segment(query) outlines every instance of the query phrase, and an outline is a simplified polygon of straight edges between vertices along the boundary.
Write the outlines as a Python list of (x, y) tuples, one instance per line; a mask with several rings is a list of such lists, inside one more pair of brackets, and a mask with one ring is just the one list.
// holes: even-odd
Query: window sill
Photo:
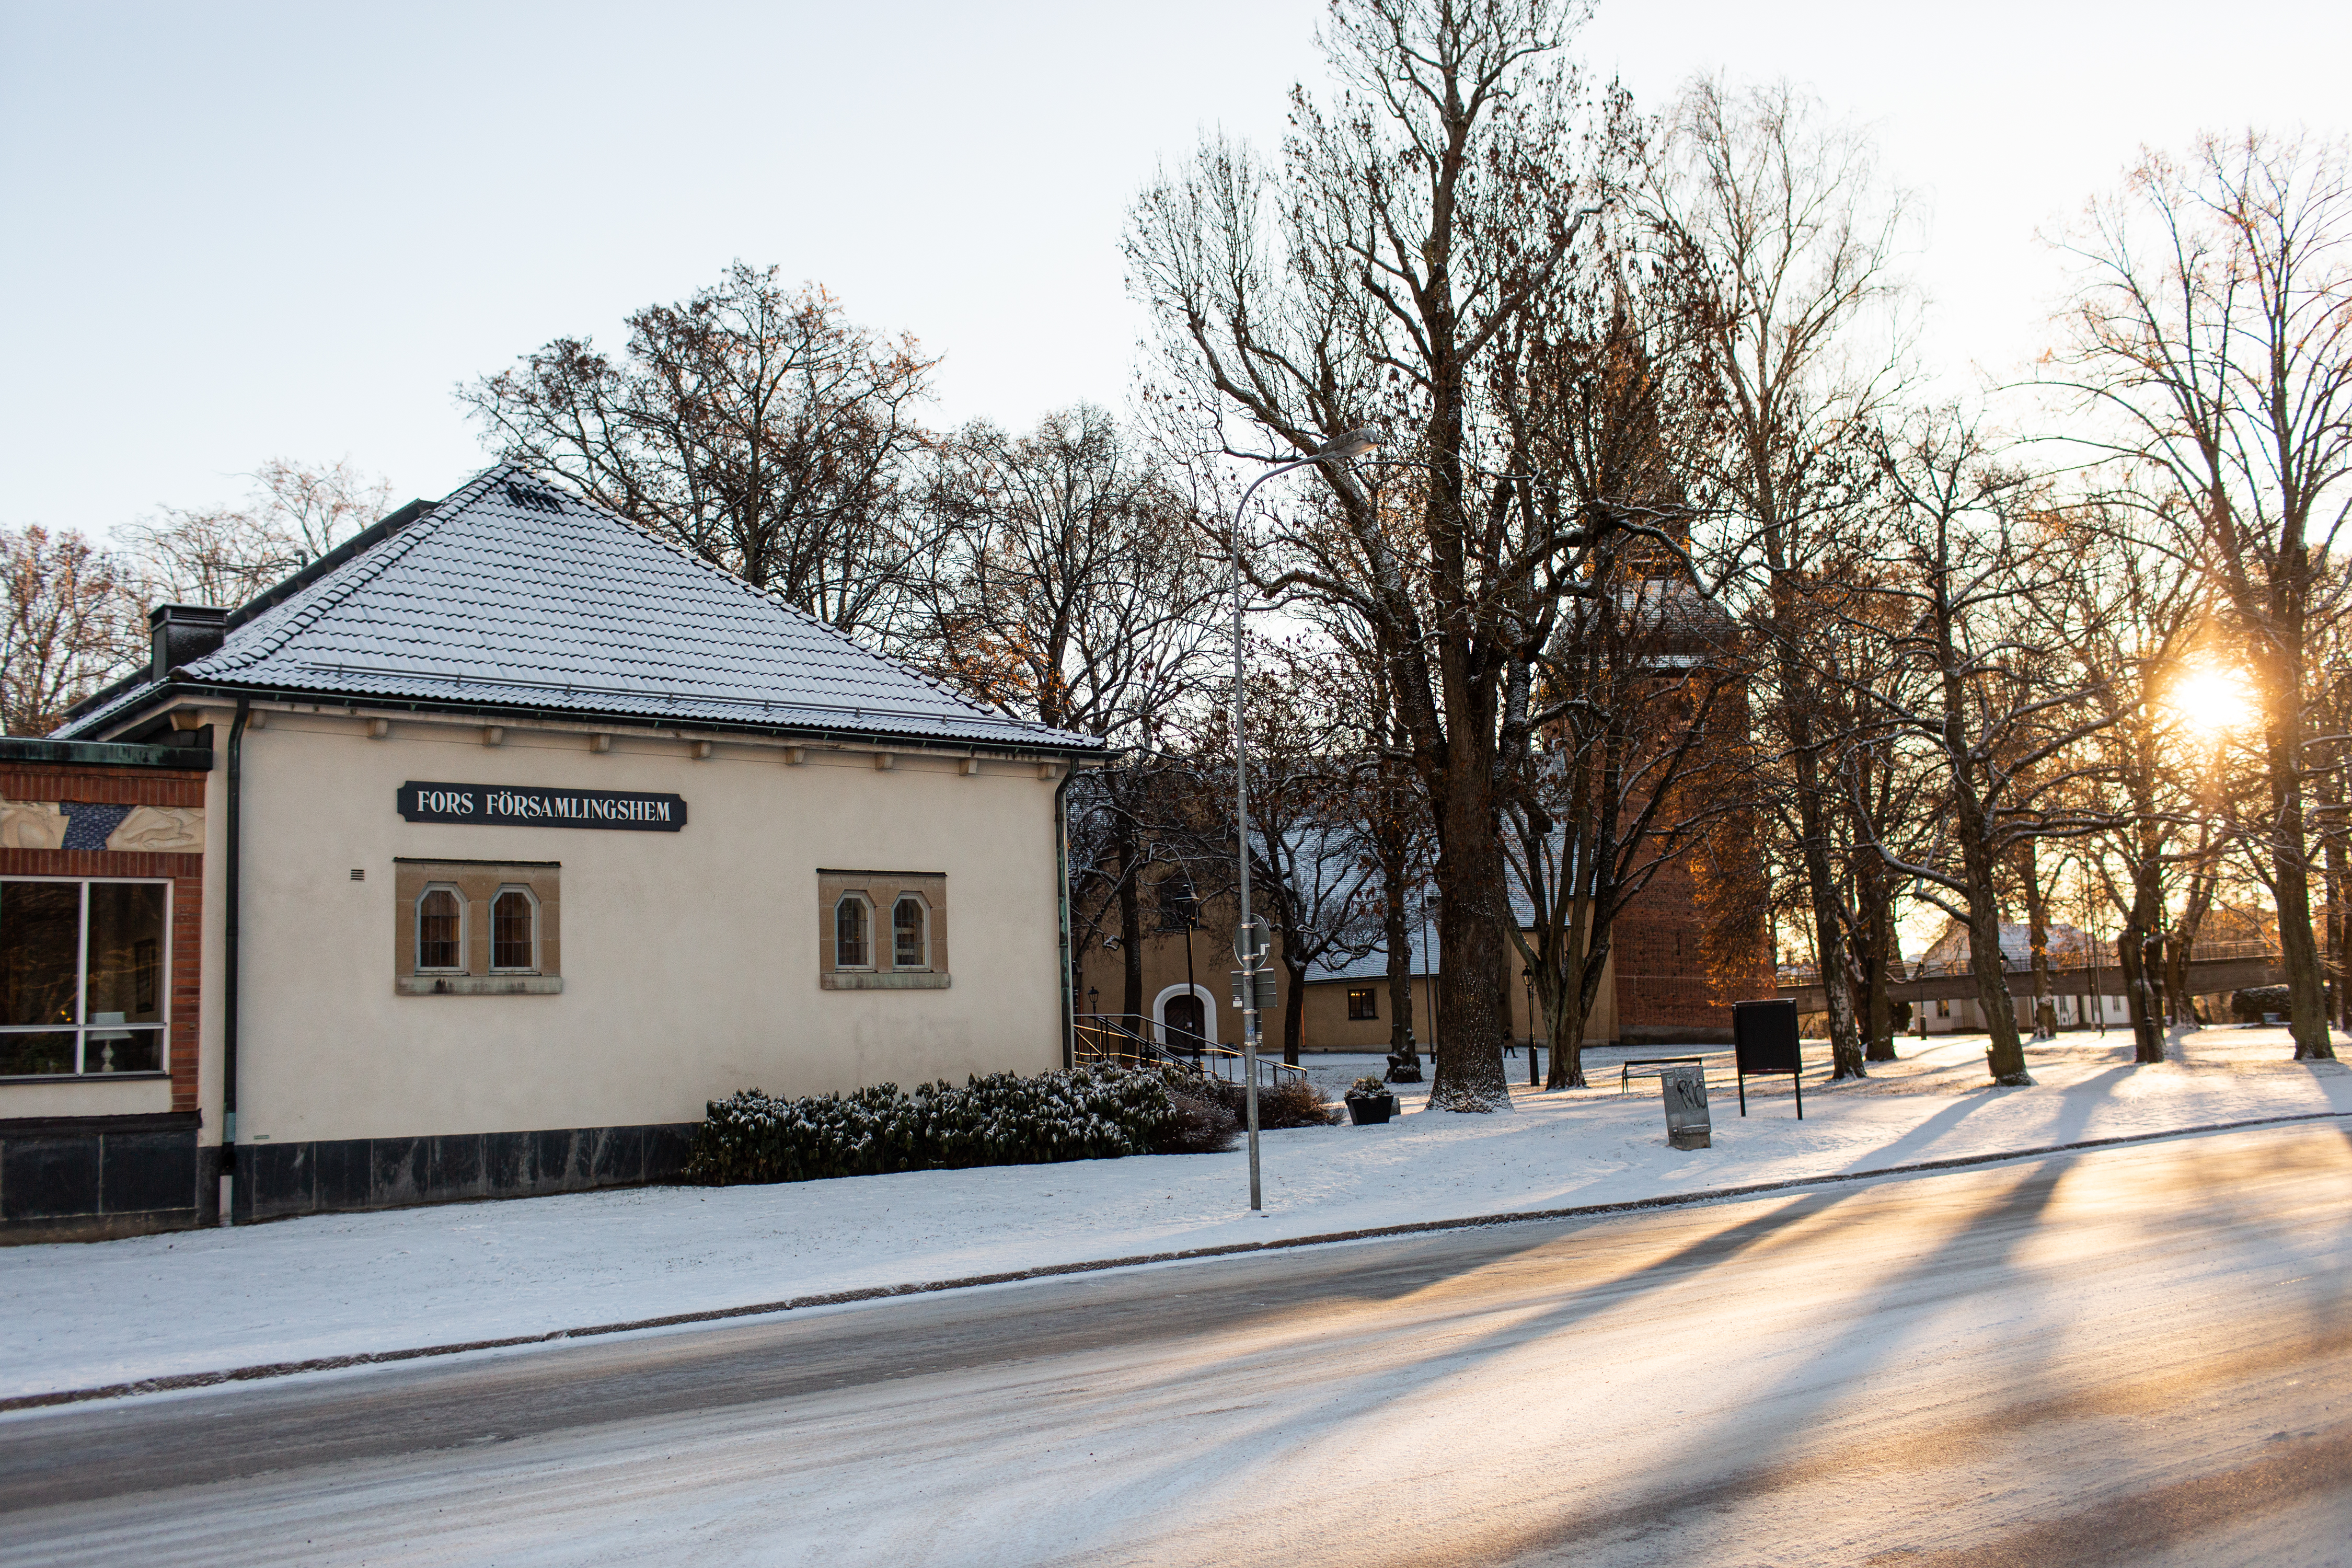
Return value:
[(75, 1083), (79, 1084), (167, 1080), (171, 1076), (167, 1070), (77, 1074), (71, 1073), (13, 1075), (0, 1076), (0, 1084)]
[(405, 996), (436, 995), (562, 994), (564, 982), (560, 975), (422, 975), (402, 976), (395, 978), (395, 994)]
[(820, 973), (822, 988), (844, 990), (950, 989), (951, 977), (949, 973), (926, 972), (915, 973), (828, 972)]

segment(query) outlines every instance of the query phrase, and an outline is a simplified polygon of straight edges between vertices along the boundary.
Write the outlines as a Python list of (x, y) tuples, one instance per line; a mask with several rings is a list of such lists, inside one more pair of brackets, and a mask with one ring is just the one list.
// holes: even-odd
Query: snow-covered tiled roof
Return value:
[[(502, 464), (477, 477), (424, 515), (243, 622), (218, 650), (173, 672), (175, 681), (311, 694), (641, 717), (682, 723), (742, 724), (987, 745), (1099, 750), (1097, 739), (1023, 721), (975, 704), (591, 502)], [(62, 736), (99, 734), (159, 689), (148, 681), (117, 695), (58, 731)]]

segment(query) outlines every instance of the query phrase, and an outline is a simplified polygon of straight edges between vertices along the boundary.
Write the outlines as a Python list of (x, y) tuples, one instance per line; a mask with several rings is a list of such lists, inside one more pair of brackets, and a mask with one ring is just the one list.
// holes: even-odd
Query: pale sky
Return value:
[[(0, 279), (7, 301), (0, 399), (0, 523), (45, 522), (101, 533), (160, 505), (229, 500), (265, 458), (350, 459), (391, 479), (397, 498), (441, 495), (486, 460), (451, 389), (563, 332), (619, 349), (628, 310), (691, 293), (738, 257), (827, 285), (864, 325), (914, 333), (944, 361), (929, 417), (943, 425), (982, 415), (1016, 426), (1074, 400), (1124, 402), (1144, 323), (1126, 297), (1118, 244), (1127, 204), (1159, 160), (1179, 160), (1207, 128), (1274, 143), (1291, 81), (1317, 77), (1314, 0), (1198, 0), (1192, 5), (0, 5)], [(1887, 175), (1917, 194), (1925, 222), (1913, 269), (1932, 300), (1924, 350), (1947, 380), (2014, 367), (2041, 346), (2061, 276), (2036, 239), (2114, 182), (2142, 143), (2179, 146), (2199, 128), (2293, 124), (2341, 134), (2352, 10), (2340, 5), (1991, 4), (1978, 6), (1604, 1), (1578, 48), (1599, 77), (1621, 73), (1643, 108), (1660, 109), (1692, 71), (1793, 79), (1877, 133)]]

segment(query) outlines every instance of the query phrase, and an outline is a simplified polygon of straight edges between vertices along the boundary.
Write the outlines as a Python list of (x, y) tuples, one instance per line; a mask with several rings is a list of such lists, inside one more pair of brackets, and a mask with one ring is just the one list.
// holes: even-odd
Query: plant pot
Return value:
[(1349, 1096), (1345, 1101), (1353, 1125), (1387, 1123), (1395, 1112), (1397, 1101), (1393, 1094), (1375, 1097)]

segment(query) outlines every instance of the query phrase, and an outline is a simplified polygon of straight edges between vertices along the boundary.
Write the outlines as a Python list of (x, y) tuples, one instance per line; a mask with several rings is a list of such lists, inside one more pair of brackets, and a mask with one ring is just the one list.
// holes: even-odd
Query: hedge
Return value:
[(1101, 1064), (1024, 1078), (1013, 1072), (973, 1077), (961, 1089), (942, 1081), (919, 1086), (910, 1095), (889, 1083), (842, 1094), (780, 1100), (751, 1089), (707, 1105), (708, 1116), (694, 1135), (685, 1179), (710, 1184), (790, 1182), (918, 1170), (1045, 1163), (1223, 1148), (1232, 1137), (1231, 1121), (1180, 1076)]

